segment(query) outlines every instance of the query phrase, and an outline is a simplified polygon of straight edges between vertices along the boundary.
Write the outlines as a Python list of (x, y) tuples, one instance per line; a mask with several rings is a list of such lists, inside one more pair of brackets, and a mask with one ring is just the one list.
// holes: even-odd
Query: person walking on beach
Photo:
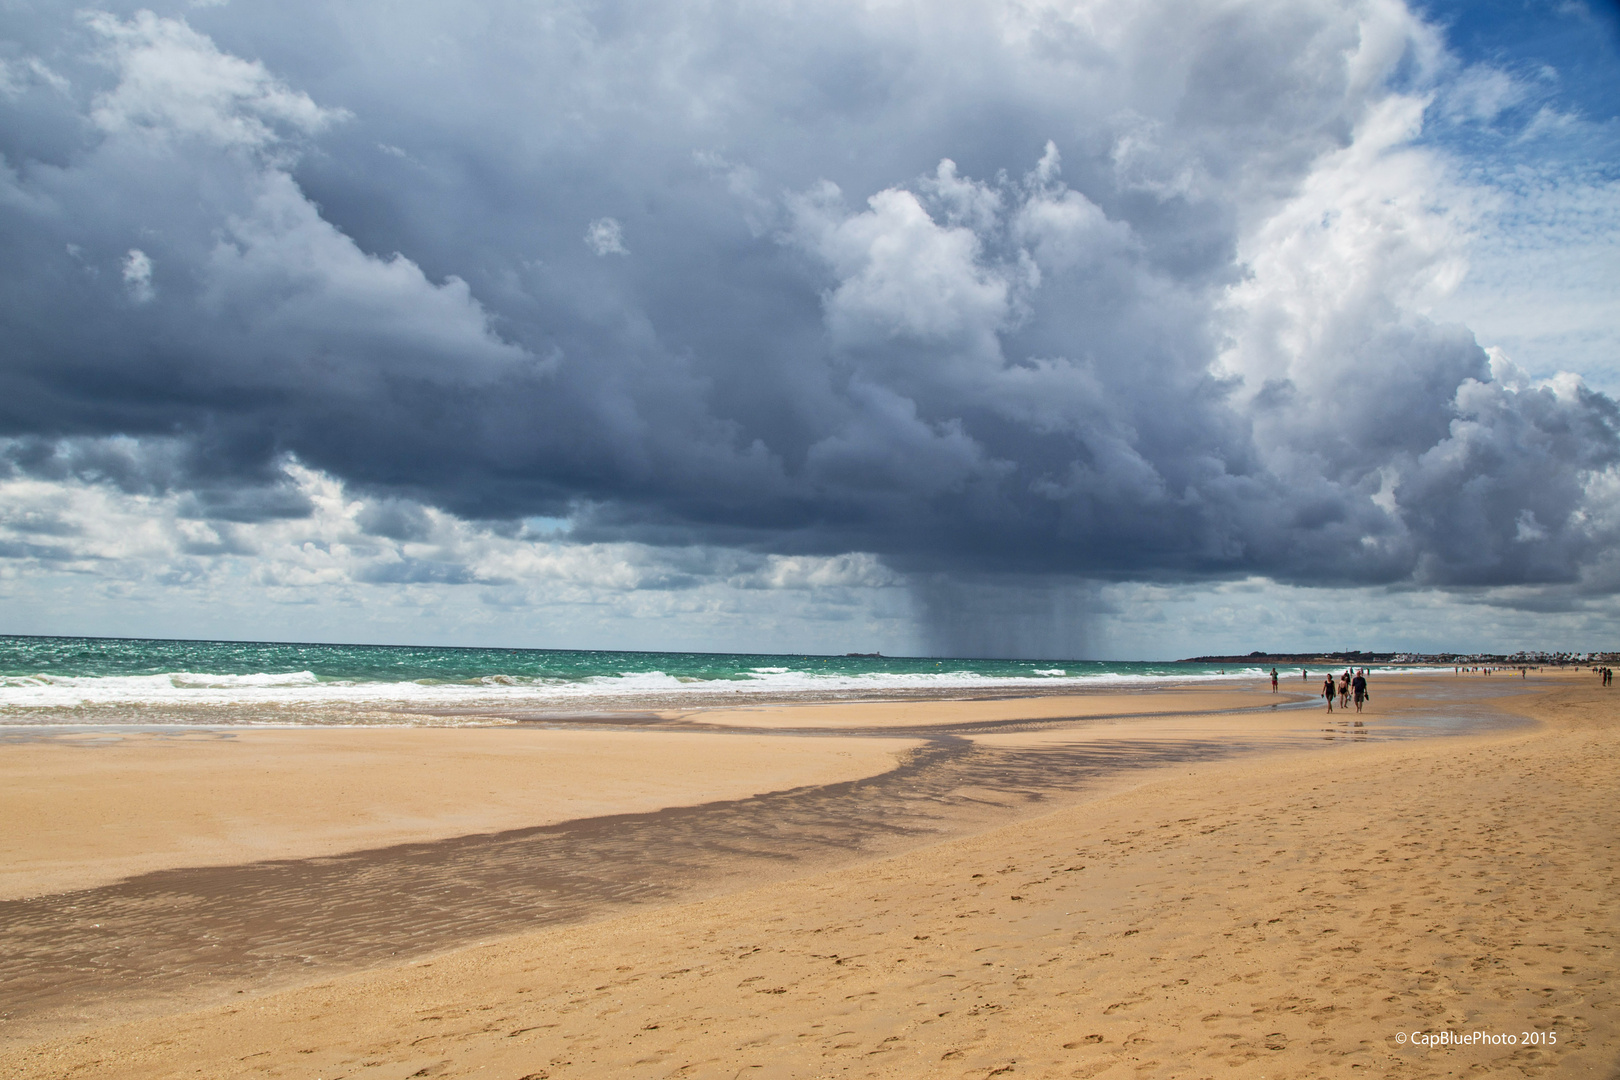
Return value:
[(1346, 669), (1341, 676), (1339, 681), (1338, 688), (1339, 702), (1341, 709), (1348, 707), (1349, 701), (1351, 674), (1350, 670)]
[(1332, 714), (1334, 700), (1336, 693), (1336, 688), (1334, 680), (1330, 673), (1325, 679), (1323, 684), (1321, 694), (1325, 697), (1327, 705), (1327, 711)]
[(1363, 672), (1358, 672), (1352, 682), (1353, 695), (1356, 713), (1361, 713), (1366, 696), (1367, 682)]
[(1277, 669), (1274, 667), (1271, 671), (1271, 689), (1273, 694), (1278, 693), (1278, 684), (1279, 678)]

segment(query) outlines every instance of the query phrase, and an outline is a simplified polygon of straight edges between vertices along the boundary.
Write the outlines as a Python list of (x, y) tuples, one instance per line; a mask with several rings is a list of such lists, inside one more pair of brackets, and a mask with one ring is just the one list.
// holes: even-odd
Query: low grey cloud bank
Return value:
[[(372, 4), (88, 12), (45, 6), (14, 20), (0, 90), (2, 460), (15, 481), (108, 487), (197, 526), (195, 544), (229, 550), (233, 526), (313, 520), (312, 475), (366, 501), (347, 526), (387, 547), (414, 543), (447, 520), (486, 538), (525, 538), (526, 519), (566, 521), (545, 544), (749, 560), (862, 560), (863, 572), (910, 582), (927, 625), (1051, 625), (1018, 650), (1082, 649), (1090, 581), (1190, 581), (1261, 576), (1280, 583), (1520, 590), (1556, 607), (1615, 592), (1619, 423), (1614, 401), (1571, 375), (1535, 379), (1435, 312), (1463, 281), (1478, 196), (1424, 126), (1487, 123), (1516, 97), (1505, 73), (1456, 69), (1435, 30), (1395, 3), (1294, 0), (1280, 5), (1096, 4), (695, 8), (679, 4), (481, 4), (467, 10)], [(345, 569), (359, 582), (493, 585), (485, 565), (459, 548)], [(938, 649), (993, 651), (986, 642), (937, 628)], [(705, 563), (692, 582), (736, 578)]]

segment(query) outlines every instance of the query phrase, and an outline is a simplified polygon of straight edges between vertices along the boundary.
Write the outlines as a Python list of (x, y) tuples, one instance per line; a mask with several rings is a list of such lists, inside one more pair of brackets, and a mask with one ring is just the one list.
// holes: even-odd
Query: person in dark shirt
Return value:
[(1358, 713), (1362, 711), (1363, 704), (1367, 697), (1367, 682), (1364, 672), (1358, 672), (1352, 681), (1352, 688), (1355, 708)]

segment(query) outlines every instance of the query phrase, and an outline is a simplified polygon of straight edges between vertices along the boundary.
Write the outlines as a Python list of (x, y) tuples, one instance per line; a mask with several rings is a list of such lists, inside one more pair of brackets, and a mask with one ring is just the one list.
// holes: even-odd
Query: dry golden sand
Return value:
[(219, 866), (273, 858), (300, 858), (715, 800), (860, 777), (887, 770), (908, 740), (699, 735), (657, 732), (442, 727), (438, 728), (317, 728), (63, 737), (0, 745), (0, 900), (96, 886), (139, 873), (176, 867)]
[[(1139, 773), (1082, 804), (975, 836), (711, 900), (509, 938), (426, 960), (0, 1051), (0, 1074), (33, 1077), (599, 1077), (1217, 1076), (1252, 1077), (1534, 1075), (1615, 1077), (1620, 1038), (1616, 974), (1620, 767), (1614, 699), (1585, 680), (1565, 675), (1510, 703), (1541, 723), (1479, 736), (1346, 744)], [(1557, 1033), (1557, 1045), (1431, 1049), (1397, 1041), (1398, 1033)]]

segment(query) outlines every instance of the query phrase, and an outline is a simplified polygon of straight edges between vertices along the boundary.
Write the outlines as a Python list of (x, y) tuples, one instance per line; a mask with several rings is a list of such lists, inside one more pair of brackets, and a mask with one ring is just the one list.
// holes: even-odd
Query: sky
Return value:
[(0, 632), (596, 648), (1147, 659), (1259, 650), (1620, 649), (1620, 9), (1594, 0), (1405, 4), (1396, 0), (613, 2), (3, 4), (0, 47)]

